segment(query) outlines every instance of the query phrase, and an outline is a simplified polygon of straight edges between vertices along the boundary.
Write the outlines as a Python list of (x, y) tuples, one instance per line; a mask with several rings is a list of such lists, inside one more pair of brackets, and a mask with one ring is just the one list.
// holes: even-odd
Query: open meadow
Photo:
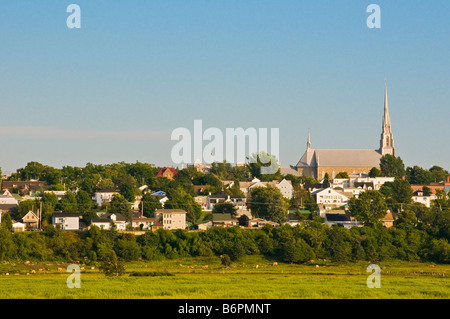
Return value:
[(247, 256), (239, 262), (234, 263), (228, 268), (224, 268), (218, 257), (201, 257), (147, 262), (143, 261), (127, 263), (125, 274), (118, 277), (107, 277), (94, 266), (83, 264), (80, 276), (81, 288), (68, 288), (67, 280), (70, 275), (66, 270), (67, 264), (43, 264), (2, 262), (0, 269), (0, 299), (116, 299), (167, 298), (188, 299), (321, 299), (325, 298), (344, 299), (348, 298), (355, 299), (405, 299), (429, 299), (433, 298), (444, 299), (450, 298), (450, 265), (433, 265), (417, 262), (380, 262), (381, 274), (381, 288), (367, 288), (367, 277), (372, 274), (366, 271), (368, 262), (339, 265), (323, 260), (316, 260), (302, 265), (278, 263), (274, 266), (272, 261), (260, 256)]

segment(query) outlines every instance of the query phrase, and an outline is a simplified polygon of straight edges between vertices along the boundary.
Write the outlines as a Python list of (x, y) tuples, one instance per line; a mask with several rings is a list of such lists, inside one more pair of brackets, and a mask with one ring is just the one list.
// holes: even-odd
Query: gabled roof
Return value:
[(109, 188), (107, 189), (102, 189), (95, 192), (97, 193), (118, 193), (121, 191), (118, 189)]
[(307, 149), (297, 164), (297, 167), (303, 168), (308, 167), (315, 167), (319, 166), (326, 167), (379, 167), (381, 155), (377, 150), (363, 149)]
[(158, 177), (162, 176), (162, 175), (168, 168), (173, 174), (174, 175), (178, 174), (177, 170), (175, 168), (169, 167), (164, 167), (160, 169), (156, 175), (156, 177)]
[(178, 214), (176, 213), (181, 214), (186, 214), (187, 212), (185, 210), (181, 209), (157, 209), (156, 208), (155, 213), (167, 213)]
[(73, 212), (53, 212), (52, 216), (55, 217), (76, 217), (81, 218), (82, 216), (82, 214), (81, 213)]
[(111, 215), (115, 215), (116, 217), (115, 221), (124, 222), (126, 221), (125, 217), (122, 215), (118, 213), (104, 213), (99, 217), (93, 218), (91, 221), (91, 223), (101, 223), (108, 222), (108, 224), (111, 220)]

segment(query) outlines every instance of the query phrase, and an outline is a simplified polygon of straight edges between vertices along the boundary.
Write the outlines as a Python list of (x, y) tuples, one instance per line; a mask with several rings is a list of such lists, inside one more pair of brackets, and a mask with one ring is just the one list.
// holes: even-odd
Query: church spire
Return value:
[(394, 142), (393, 135), (391, 129), (391, 123), (389, 114), (388, 103), (387, 89), (387, 85), (385, 82), (384, 110), (383, 120), (382, 127), (382, 131), (380, 143), (380, 153), (383, 155), (388, 154), (395, 155)]
[(308, 134), (307, 145), (307, 149), (308, 151), (311, 147), (310, 134), (309, 130), (308, 129)]

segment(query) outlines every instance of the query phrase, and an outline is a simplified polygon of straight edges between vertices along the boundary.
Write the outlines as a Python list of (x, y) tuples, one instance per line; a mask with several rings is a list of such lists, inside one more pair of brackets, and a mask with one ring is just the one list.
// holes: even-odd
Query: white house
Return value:
[(155, 219), (158, 223), (162, 224), (164, 229), (186, 229), (186, 216), (187, 212), (181, 209), (155, 209)]
[(12, 195), (7, 189), (2, 196), (1, 194), (0, 197), (0, 204), (11, 205), (18, 205), (18, 200), (13, 196)]
[(206, 209), (208, 210), (212, 210), (215, 205), (221, 203), (232, 203), (238, 210), (246, 208), (245, 199), (238, 195), (213, 195), (209, 194), (206, 199)]
[(428, 196), (424, 195), (423, 191), (416, 191), (413, 193), (412, 200), (415, 202), (420, 203), (424, 205), (429, 208), (430, 207), (431, 207), (432, 200), (434, 200), (437, 198), (435, 194), (433, 193), (429, 195)]
[[(265, 187), (269, 186), (278, 188), (281, 192), (285, 198), (291, 199), (292, 198), (293, 188), (292, 184), (290, 180), (282, 179), (281, 181), (275, 180), (274, 180), (270, 182), (263, 182), (256, 178), (249, 182), (239, 182), (239, 186), (241, 191), (247, 196), (248, 192), (252, 189), (256, 187)], [(229, 185), (232, 186), (232, 184)]]
[(63, 230), (79, 230), (80, 228), (80, 221), (82, 217), (82, 214), (73, 212), (54, 212), (52, 215), (52, 225), (56, 227), (58, 226)]
[(337, 191), (329, 187), (330, 188), (320, 189), (314, 190), (311, 194), (316, 198), (316, 202), (318, 205), (322, 204), (326, 204), (343, 205), (347, 203), (349, 199), (349, 197), (340, 192)]
[(25, 231), (25, 224), (20, 222), (14, 222), (12, 225), (12, 231), (15, 232), (21, 232)]
[(95, 192), (93, 199), (92, 197), (93, 202), (94, 201), (100, 206), (105, 203), (107, 203), (111, 201), (113, 196), (116, 194), (119, 194), (119, 190), (115, 189), (105, 189)]
[(92, 219), (91, 222), (91, 226), (94, 225), (102, 229), (109, 230), (112, 222), (115, 224), (117, 230), (122, 231), (126, 230), (126, 220), (124, 216), (120, 214), (112, 213), (105, 213), (101, 212), (96, 214), (98, 217)]

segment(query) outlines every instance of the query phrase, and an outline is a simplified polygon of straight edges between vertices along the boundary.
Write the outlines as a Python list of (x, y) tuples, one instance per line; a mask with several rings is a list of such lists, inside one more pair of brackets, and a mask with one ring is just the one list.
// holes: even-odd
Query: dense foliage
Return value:
[(89, 231), (63, 231), (48, 225), (43, 232), (12, 233), (4, 227), (0, 228), (0, 260), (56, 260), (65, 261), (80, 260), (85, 262), (108, 261), (114, 255), (121, 261), (170, 259), (191, 256), (228, 256), (232, 262), (238, 260), (245, 255), (260, 254), (283, 262), (294, 263), (301, 263), (317, 258), (328, 259), (341, 263), (360, 260), (377, 261), (390, 259), (413, 260), (425, 260), (440, 263), (450, 263), (450, 210), (428, 209), (421, 208), (415, 212), (411, 209), (403, 218), (396, 221), (396, 227), (388, 228), (379, 225), (348, 228), (336, 226), (330, 227), (322, 223), (319, 216), (298, 226), (292, 227), (286, 224), (279, 227), (266, 226), (262, 229), (253, 230), (236, 227), (229, 228), (215, 227), (203, 232), (190, 232), (186, 230), (171, 231), (162, 229), (137, 235), (92, 227)]

